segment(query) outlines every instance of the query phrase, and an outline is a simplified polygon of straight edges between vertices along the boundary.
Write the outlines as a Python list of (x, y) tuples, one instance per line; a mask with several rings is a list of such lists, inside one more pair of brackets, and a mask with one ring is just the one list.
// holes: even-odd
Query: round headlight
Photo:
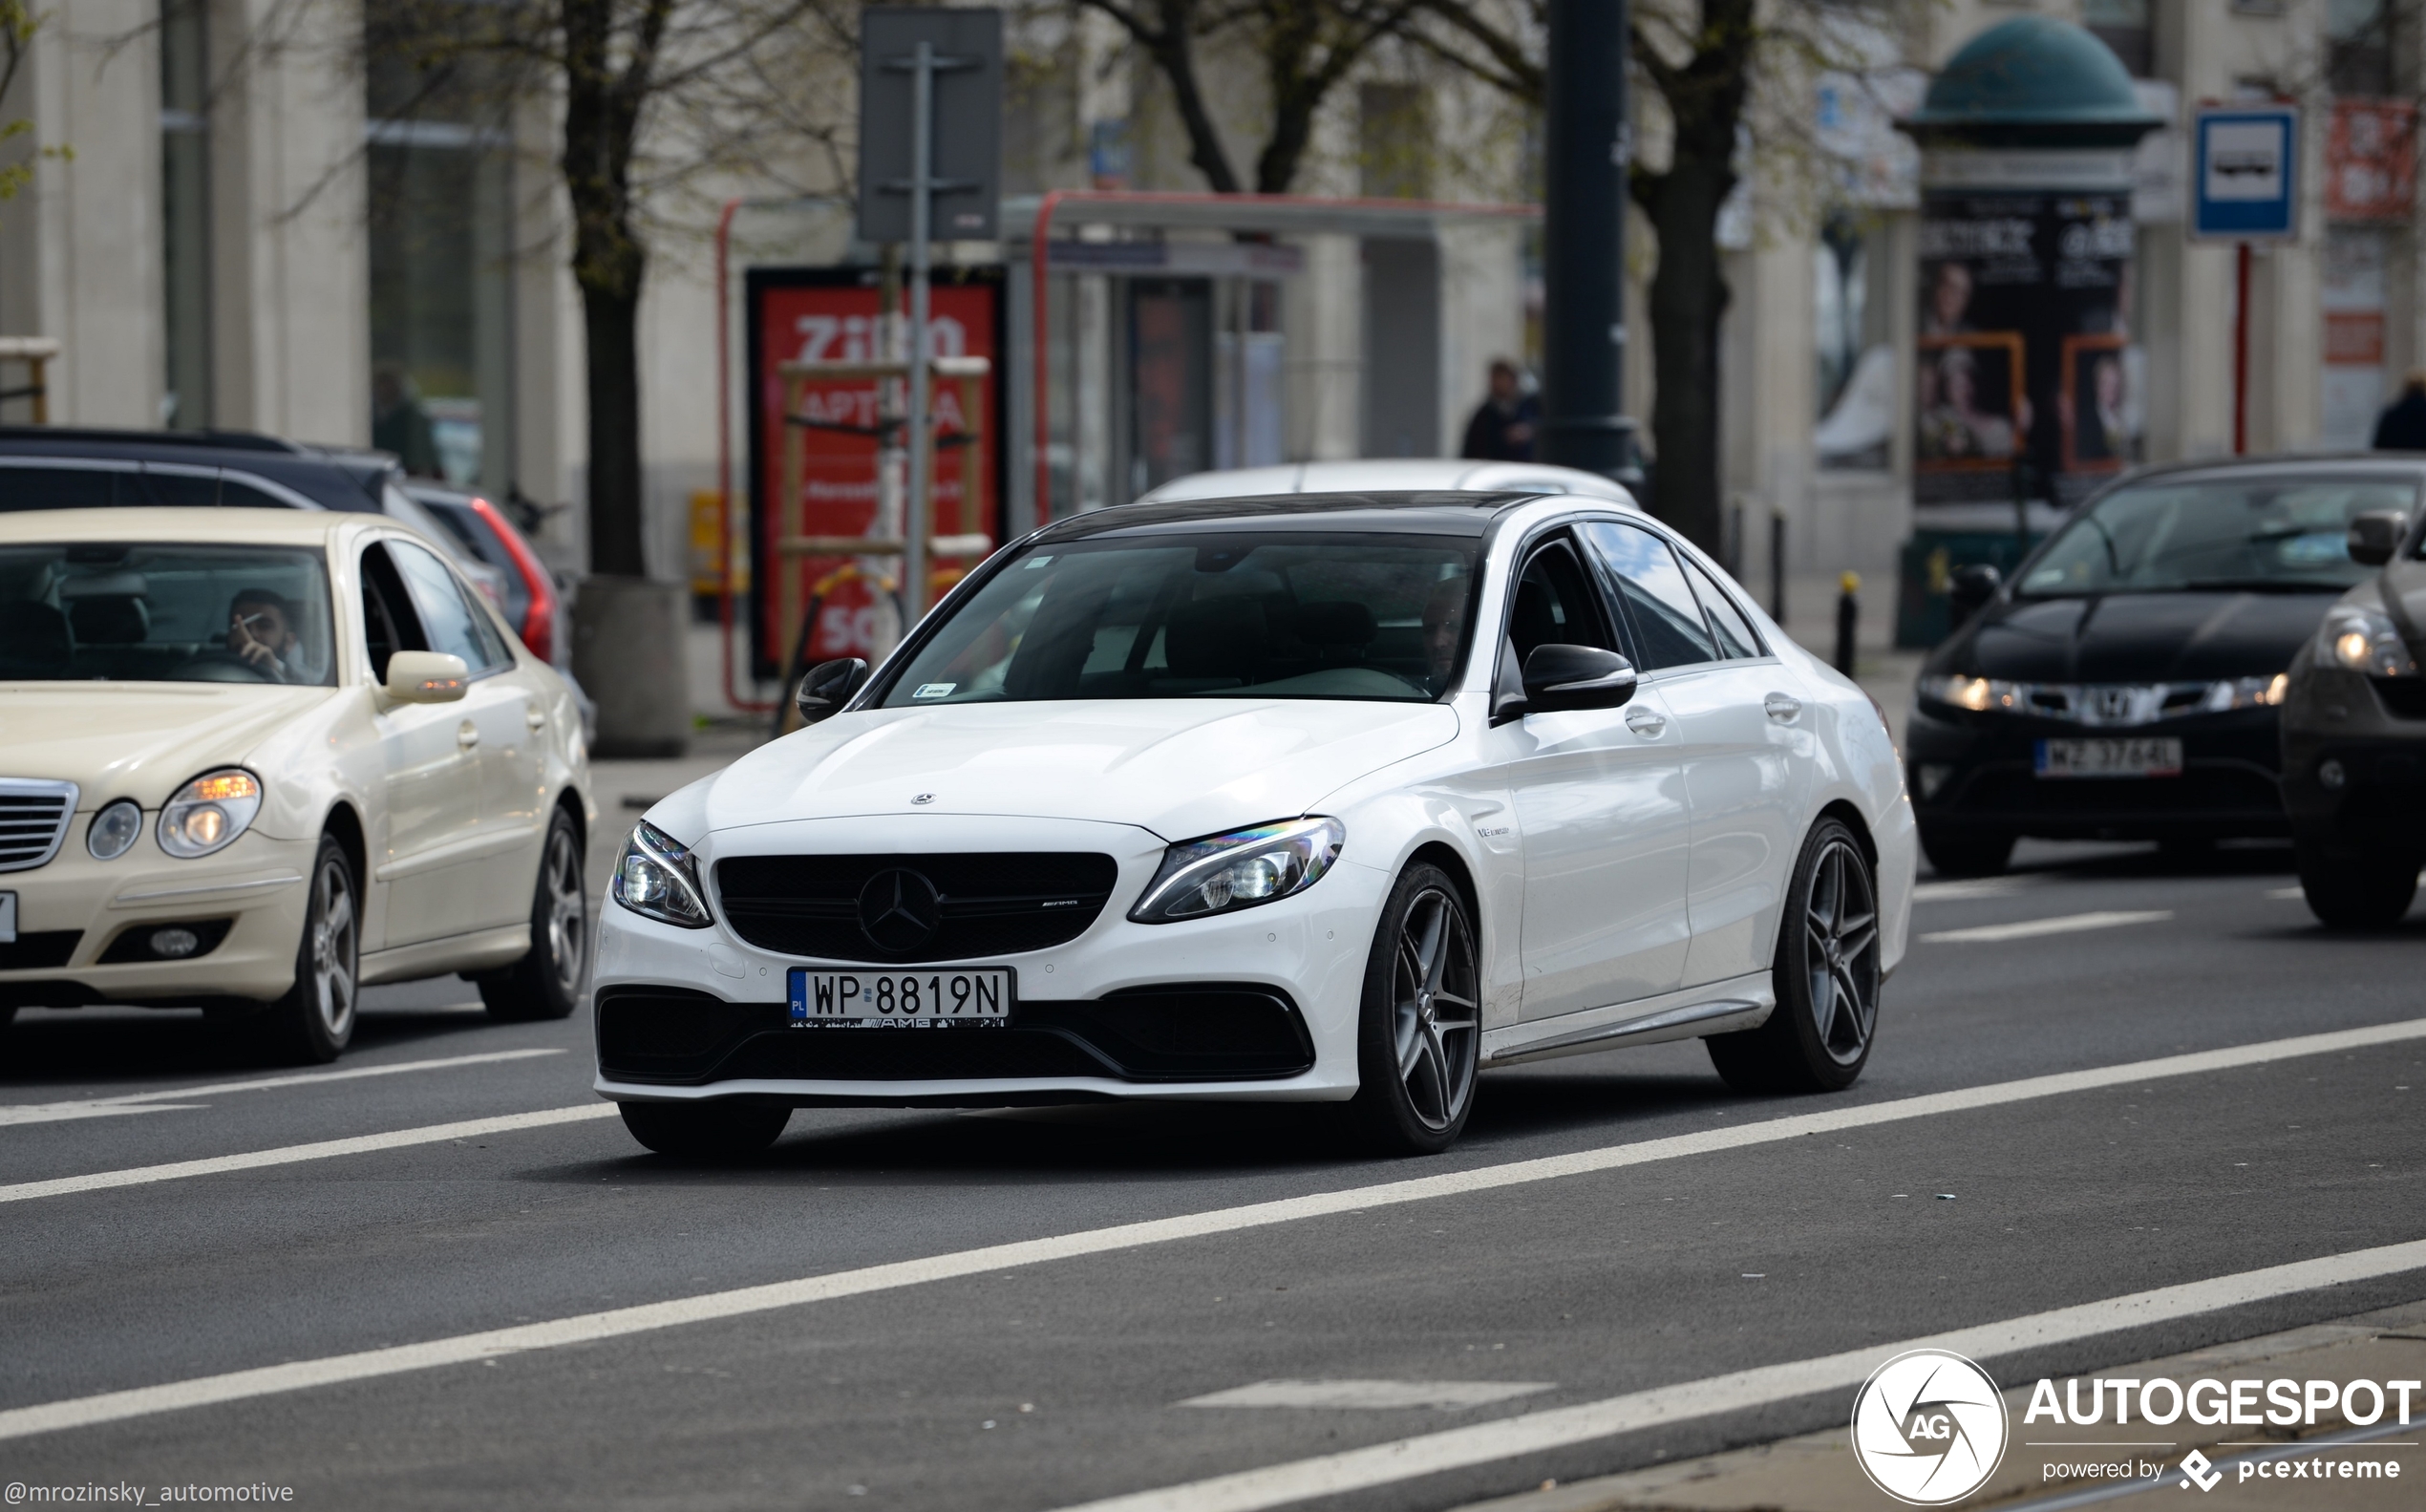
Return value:
[(113, 860), (127, 852), (139, 835), (142, 819), (140, 807), (132, 799), (120, 799), (106, 806), (95, 816), (88, 828), (88, 850), (94, 858), (103, 861)]
[(238, 769), (224, 769), (199, 776), (176, 793), (162, 808), (159, 825), (159, 840), (162, 849), (174, 857), (193, 858), (210, 854), (232, 842), (245, 831), (260, 809), (262, 787), (250, 773)]
[(2333, 648), (2337, 658), (2346, 667), (2359, 669), (2367, 668), (2372, 658), (2373, 644), (2370, 637), (2361, 631), (2353, 629), (2343, 632), (2334, 639)]

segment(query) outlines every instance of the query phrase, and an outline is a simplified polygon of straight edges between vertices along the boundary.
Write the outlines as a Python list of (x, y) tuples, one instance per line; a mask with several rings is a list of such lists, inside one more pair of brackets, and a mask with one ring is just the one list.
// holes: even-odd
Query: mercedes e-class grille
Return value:
[(0, 872), (31, 869), (48, 862), (60, 847), (75, 809), (78, 789), (75, 783), (53, 780), (0, 778)]
[(734, 931), (754, 946), (783, 954), (819, 959), (878, 963), (978, 960), (1049, 948), (1077, 938), (1098, 916), (1117, 880), (1117, 865), (1111, 856), (1087, 853), (967, 853), (916, 855), (803, 855), (731, 858), (715, 864), (716, 883), (724, 913)]

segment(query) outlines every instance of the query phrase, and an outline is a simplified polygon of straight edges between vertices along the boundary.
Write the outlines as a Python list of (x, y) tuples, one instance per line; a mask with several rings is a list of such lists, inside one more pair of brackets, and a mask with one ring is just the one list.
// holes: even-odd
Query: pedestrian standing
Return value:
[(2412, 370), (2407, 373), (2399, 396), (2380, 414), (2373, 436), (2373, 449), (2394, 451), (2426, 451), (2426, 368)]
[(1469, 460), (1533, 461), (1540, 418), (1539, 399), (1524, 388), (1521, 372), (1512, 361), (1502, 358), (1492, 361), (1489, 372), (1489, 395), (1476, 411), (1467, 425), (1460, 456)]

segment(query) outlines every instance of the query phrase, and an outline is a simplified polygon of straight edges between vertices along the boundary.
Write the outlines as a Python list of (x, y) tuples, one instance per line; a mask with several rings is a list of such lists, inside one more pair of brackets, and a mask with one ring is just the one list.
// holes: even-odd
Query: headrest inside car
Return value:
[(68, 670), (73, 649), (67, 618), (59, 609), (44, 603), (21, 600), (0, 604), (0, 676), (24, 676), (44, 677), (63, 675)]
[(1363, 647), (1374, 640), (1378, 628), (1369, 606), (1355, 601), (1325, 601), (1299, 606), (1295, 615), (1295, 626), (1299, 639), (1317, 647)]
[(77, 645), (138, 645), (148, 639), (149, 616), (145, 603), (138, 598), (113, 596), (109, 597), (80, 597), (73, 601), (67, 614)]
[(1242, 597), (1223, 597), (1181, 605), (1173, 611), (1166, 629), (1165, 653), (1171, 674), (1181, 678), (1251, 678), (1265, 655), (1266, 626), (1263, 606), (1257, 600)]

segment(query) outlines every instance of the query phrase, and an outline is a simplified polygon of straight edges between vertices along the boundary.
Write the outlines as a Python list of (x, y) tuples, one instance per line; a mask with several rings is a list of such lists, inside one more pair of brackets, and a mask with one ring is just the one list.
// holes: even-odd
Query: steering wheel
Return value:
[(232, 683), (268, 683), (276, 680), (237, 653), (219, 648), (207, 648), (198, 651), (173, 670), (172, 679)]

